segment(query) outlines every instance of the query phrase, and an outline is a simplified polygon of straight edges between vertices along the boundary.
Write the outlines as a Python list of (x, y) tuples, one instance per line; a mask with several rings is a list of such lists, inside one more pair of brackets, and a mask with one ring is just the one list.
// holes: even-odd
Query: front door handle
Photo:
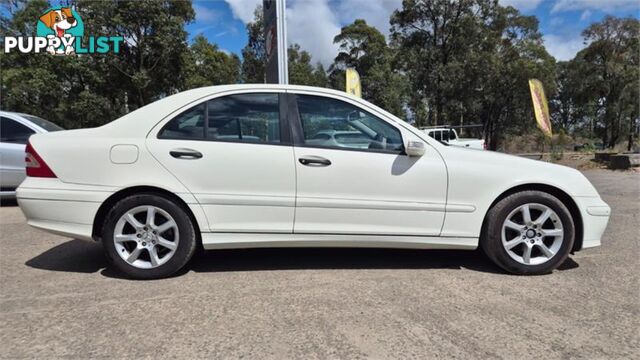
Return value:
[(174, 149), (170, 151), (170, 155), (175, 158), (182, 159), (199, 159), (203, 157), (202, 153), (199, 152), (195, 150), (183, 148), (179, 148), (181, 149)]
[(325, 158), (317, 156), (304, 156), (300, 158), (299, 157), (299, 162), (304, 165), (309, 166), (327, 166), (331, 165), (331, 161)]

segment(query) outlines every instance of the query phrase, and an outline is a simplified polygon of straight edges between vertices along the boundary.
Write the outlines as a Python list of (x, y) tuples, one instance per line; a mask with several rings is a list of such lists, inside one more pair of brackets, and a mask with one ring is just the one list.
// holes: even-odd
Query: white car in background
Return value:
[(27, 141), (31, 135), (63, 130), (60, 126), (36, 116), (25, 114), (12, 112), (0, 111), (0, 198), (10, 198), (15, 196), (15, 190), (26, 177), (25, 170), (25, 149)]
[(484, 139), (464, 138), (459, 138), (456, 130), (448, 127), (442, 128), (422, 128), (423, 131), (429, 136), (443, 143), (455, 146), (478, 149), (486, 150), (486, 144)]
[[(491, 259), (502, 268), (516, 274), (546, 274), (561, 264), (571, 252), (599, 245), (611, 211), (588, 180), (577, 169), (491, 152), (471, 151), (451, 146), (446, 146), (380, 108), (344, 92), (312, 87), (260, 84), (207, 87), (187, 91), (156, 101), (102, 127), (32, 136), (27, 147), (27, 177), (18, 190), (18, 202), (30, 225), (68, 237), (100, 240), (112, 265), (134, 278), (155, 278), (173, 275), (189, 261), (199, 243), (206, 249), (319, 246), (370, 247), (474, 250), (480, 245)], [(346, 141), (333, 142), (340, 133), (357, 139), (352, 146)], [(329, 141), (322, 142), (318, 134), (329, 135)]]

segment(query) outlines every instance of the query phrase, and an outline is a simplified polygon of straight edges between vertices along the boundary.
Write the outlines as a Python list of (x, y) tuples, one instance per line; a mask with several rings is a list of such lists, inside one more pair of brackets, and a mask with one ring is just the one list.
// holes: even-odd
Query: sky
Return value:
[[(333, 42), (333, 37), (339, 33), (342, 26), (348, 25), (358, 18), (362, 18), (385, 34), (389, 34), (389, 19), (391, 12), (401, 6), (401, 0), (287, 0), (287, 21), (288, 43), (299, 43), (302, 48), (310, 52), (314, 60), (329, 65), (337, 53), (337, 47)], [(640, 0), (499, 0), (502, 5), (514, 6), (526, 15), (536, 15), (540, 22), (540, 29), (548, 52), (558, 60), (570, 60), (585, 46), (581, 33), (587, 26), (602, 19), (605, 15), (640, 17)], [(196, 16), (195, 21), (187, 26), (190, 39), (201, 33), (225, 51), (239, 54), (247, 42), (245, 24), (253, 19), (254, 8), (263, 0), (192, 0)]]

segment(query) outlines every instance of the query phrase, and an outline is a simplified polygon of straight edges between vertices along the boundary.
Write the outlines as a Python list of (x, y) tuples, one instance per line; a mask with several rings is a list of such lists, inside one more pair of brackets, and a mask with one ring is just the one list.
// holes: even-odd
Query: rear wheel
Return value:
[(144, 194), (127, 197), (117, 202), (107, 216), (103, 229), (102, 237), (103, 245), (110, 261), (115, 267), (129, 277), (141, 279), (152, 279), (170, 276), (183, 267), (193, 255), (196, 248), (196, 234), (190, 218), (182, 207), (163, 197), (152, 194)]
[(544, 274), (550, 272), (564, 262), (573, 246), (575, 230), (573, 220), (569, 211), (563, 203), (555, 197), (547, 193), (539, 191), (523, 191), (511, 195), (499, 201), (487, 214), (486, 226), (482, 238), (481, 245), (486, 255), (499, 266), (509, 272), (517, 274)]

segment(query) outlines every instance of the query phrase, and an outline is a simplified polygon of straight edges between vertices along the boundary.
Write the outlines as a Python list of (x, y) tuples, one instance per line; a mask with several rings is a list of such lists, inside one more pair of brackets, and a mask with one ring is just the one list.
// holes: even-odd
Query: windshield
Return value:
[(31, 115), (21, 114), (21, 117), (31, 122), (49, 132), (64, 130), (63, 128), (51, 122), (36, 116)]

